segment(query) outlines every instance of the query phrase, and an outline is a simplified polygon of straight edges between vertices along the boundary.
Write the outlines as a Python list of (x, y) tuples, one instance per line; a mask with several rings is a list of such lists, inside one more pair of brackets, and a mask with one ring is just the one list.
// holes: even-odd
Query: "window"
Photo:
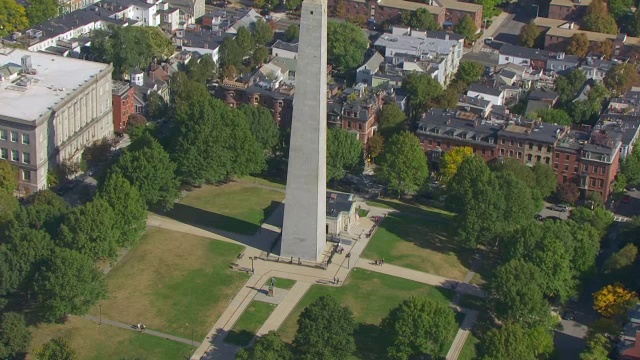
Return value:
[(550, 158), (549, 157), (545, 157), (545, 162), (548, 166), (550, 163)]
[(566, 154), (565, 156), (565, 160), (568, 161), (570, 160), (570, 155)]
[(554, 169), (558, 169), (559, 165), (558, 163), (554, 163)]
[(517, 158), (520, 159), (522, 158), (522, 152), (517, 152)]
[(503, 146), (506, 142), (504, 138), (502, 139), (501, 140), (501, 144), (503, 144)]
[(0, 149), (0, 158), (3, 159), (7, 159), (8, 157), (8, 149), (4, 148)]
[(533, 150), (533, 144), (531, 143), (528, 144), (529, 150)]
[(17, 142), (18, 140), (18, 133), (14, 131), (11, 131), (11, 142)]
[(559, 159), (559, 155), (561, 154), (557, 153), (555, 155), (555, 159)]
[(604, 167), (600, 167), (600, 174), (603, 175), (605, 174), (605, 167), (603, 166)]
[(550, 153), (552, 152), (552, 150), (551, 146), (547, 146), (547, 152)]
[(510, 140), (510, 146), (513, 146), (514, 144), (514, 140)]
[(427, 141), (429, 145), (432, 145), (433, 142), (432, 139), (428, 139), (428, 141)]
[(26, 152), (23, 152), (23, 163), (30, 164), (30, 153)]
[(586, 172), (590, 171), (589, 170), (589, 165), (587, 164), (585, 164), (583, 170)]
[(575, 165), (574, 168), (573, 172), (576, 173), (578, 172), (578, 165)]
[(542, 145), (538, 145), (538, 151), (541, 152), (542, 150)]
[(514, 156), (514, 152), (515, 151), (511, 150), (509, 151), (509, 155), (507, 156), (512, 157)]
[(504, 149), (500, 149), (500, 155), (503, 156), (504, 156), (505, 152), (505, 150)]
[(30, 141), (29, 136), (28, 134), (22, 134), (22, 144), (29, 144)]
[(0, 140), (7, 140), (7, 130), (0, 130)]
[(505, 57), (505, 61), (509, 61), (510, 58), (509, 57)]
[(488, 141), (491, 145), (492, 144), (494, 143), (494, 139), (493, 138), (489, 138)]
[(531, 154), (527, 154), (527, 161), (531, 162), (532, 160), (532, 155)]
[(441, 146), (441, 142), (439, 141), (438, 140), (436, 144), (439, 148)]
[(491, 150), (490, 156), (493, 157), (494, 155), (494, 150)]
[(27, 170), (22, 170), (22, 177), (24, 181), (30, 182), (31, 180), (31, 171)]
[(486, 154), (486, 150), (484, 149), (481, 150), (482, 155), (485, 155)]
[(566, 164), (564, 166), (564, 171), (568, 171), (569, 170), (569, 166), (570, 165)]
[(518, 142), (518, 147), (521, 148), (523, 147), (523, 143), (522, 142)]
[(15, 150), (12, 150), (11, 153), (11, 160), (17, 162), (19, 161), (19, 151)]

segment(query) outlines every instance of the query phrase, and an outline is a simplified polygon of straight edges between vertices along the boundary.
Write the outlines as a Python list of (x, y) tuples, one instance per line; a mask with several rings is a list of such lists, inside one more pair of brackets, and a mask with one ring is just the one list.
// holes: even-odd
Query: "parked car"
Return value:
[(623, 204), (624, 202), (625, 204), (630, 202), (631, 200), (631, 196), (629, 195), (625, 195), (622, 200)]
[(575, 312), (571, 309), (566, 309), (562, 314), (562, 319), (567, 320), (573, 320), (575, 315)]
[(494, 39), (492, 38), (494, 37), (489, 37), (484, 40), (485, 44), (490, 45), (492, 44)]
[(542, 215), (538, 214), (537, 213), (534, 217), (535, 219), (539, 221), (543, 221), (545, 219)]
[(556, 204), (552, 206), (551, 209), (552, 210), (560, 212), (567, 212), (569, 209), (567, 205), (563, 204)]

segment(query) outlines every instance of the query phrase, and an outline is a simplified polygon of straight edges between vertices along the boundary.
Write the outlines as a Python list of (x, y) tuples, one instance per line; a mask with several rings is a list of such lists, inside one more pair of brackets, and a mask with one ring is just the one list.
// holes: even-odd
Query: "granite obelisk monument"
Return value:
[(320, 262), (326, 241), (326, 151), (327, 55), (327, 0), (304, 0), (301, 9), (300, 32), (290, 145), (283, 228), (280, 250), (280, 256), (316, 262)]

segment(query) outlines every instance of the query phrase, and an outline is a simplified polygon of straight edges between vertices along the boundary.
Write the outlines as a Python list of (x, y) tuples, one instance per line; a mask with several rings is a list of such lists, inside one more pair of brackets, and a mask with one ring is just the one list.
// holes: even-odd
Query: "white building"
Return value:
[[(445, 87), (453, 77), (458, 68), (461, 59), (463, 55), (464, 37), (457, 34), (441, 31), (419, 31), (404, 27), (391, 27), (391, 33), (382, 34), (373, 44), (384, 56), (386, 62), (398, 65), (402, 63), (417, 63), (420, 69), (430, 74)], [(408, 64), (401, 67), (405, 68), (417, 68), (412, 65)]]
[(36, 191), (47, 187), (47, 172), (51, 166), (66, 161), (78, 161), (85, 146), (113, 133), (111, 65), (13, 49), (0, 48), (0, 74), (9, 74), (0, 76), (0, 158), (7, 160), (19, 168), (20, 191), (24, 193)]
[(298, 51), (298, 43), (290, 43), (278, 40), (271, 46), (271, 54), (273, 57), (277, 57), (291, 59), (297, 59)]
[(497, 87), (489, 87), (483, 84), (479, 83), (473, 83), (468, 86), (467, 92), (467, 97), (475, 98), (484, 100), (490, 102), (494, 106), (498, 105), (500, 106), (504, 105), (506, 96), (503, 88)]

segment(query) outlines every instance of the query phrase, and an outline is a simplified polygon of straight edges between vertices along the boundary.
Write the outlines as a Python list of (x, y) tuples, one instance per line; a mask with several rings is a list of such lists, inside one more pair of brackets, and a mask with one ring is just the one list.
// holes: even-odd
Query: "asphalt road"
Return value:
[(562, 212), (551, 210), (551, 208), (553, 204), (545, 202), (544, 205), (543, 209), (537, 214), (541, 215), (543, 218), (554, 217), (559, 218), (563, 220), (567, 220), (570, 215), (570, 211), (564, 212)]
[(619, 215), (631, 218), (631, 217), (640, 215), (640, 191), (636, 190), (634, 191), (627, 191), (626, 195), (630, 196), (630, 200), (626, 203), (621, 200), (614, 204), (613, 212), (617, 215)]

